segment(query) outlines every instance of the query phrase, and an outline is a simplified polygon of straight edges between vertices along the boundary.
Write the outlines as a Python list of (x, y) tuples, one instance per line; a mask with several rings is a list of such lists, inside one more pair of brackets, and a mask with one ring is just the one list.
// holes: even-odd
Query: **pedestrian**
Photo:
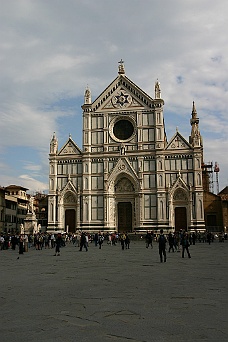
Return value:
[(61, 233), (58, 233), (57, 238), (56, 236), (55, 247), (55, 255), (53, 256), (60, 256), (60, 246), (61, 248), (63, 241), (62, 243), (62, 238)]
[(98, 233), (95, 233), (94, 238), (94, 242), (96, 247), (98, 245), (99, 237)]
[(188, 235), (185, 231), (185, 233), (183, 233), (181, 241), (182, 249), (182, 258), (184, 258), (185, 251), (185, 249), (188, 255), (188, 258), (192, 258), (191, 257), (189, 250), (190, 243), (189, 242)]
[(125, 242), (125, 248), (128, 249), (129, 249), (130, 243), (130, 238), (128, 234), (129, 233), (126, 233)]
[(208, 232), (207, 235), (207, 240), (210, 246), (212, 240), (212, 236), (211, 232)]
[(4, 248), (4, 237), (2, 234), (0, 237), (0, 249), (3, 250)]
[(100, 250), (103, 243), (104, 239), (104, 235), (103, 237), (101, 233), (100, 232), (98, 239), (99, 248)]
[(22, 235), (21, 235), (19, 239), (19, 254), (23, 254), (24, 252), (24, 239)]
[(87, 250), (85, 251), (88, 251), (87, 245), (86, 236), (84, 232), (81, 233), (80, 243), (80, 247), (79, 251), (82, 251), (82, 247), (83, 247)]
[(12, 250), (15, 250), (16, 248), (17, 242), (18, 242), (16, 237), (14, 234), (11, 238), (11, 244)]
[(124, 250), (126, 236), (124, 232), (123, 235), (122, 233), (120, 239), (122, 250)]
[(196, 241), (197, 236), (195, 232), (193, 232), (192, 235), (192, 240), (194, 246)]
[(152, 247), (152, 236), (150, 232), (148, 230), (145, 237), (146, 241), (146, 248), (148, 248), (151, 244), (151, 249)]
[(159, 250), (160, 262), (163, 262), (163, 256), (164, 258), (164, 262), (166, 262), (166, 244), (167, 240), (163, 232), (163, 228), (162, 230), (161, 228), (159, 238), (158, 237)]
[(174, 236), (171, 231), (168, 235), (169, 249), (169, 253), (172, 249), (172, 252), (174, 252)]

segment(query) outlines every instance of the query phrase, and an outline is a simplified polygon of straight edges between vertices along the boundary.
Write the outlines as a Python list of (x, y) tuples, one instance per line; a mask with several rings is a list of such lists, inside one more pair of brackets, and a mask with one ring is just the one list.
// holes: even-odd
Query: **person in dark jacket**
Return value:
[(160, 262), (163, 262), (163, 256), (164, 258), (164, 262), (166, 262), (166, 244), (167, 240), (164, 234), (163, 233), (163, 228), (162, 230), (161, 228), (160, 233), (158, 240), (159, 248)]
[(61, 247), (63, 242), (62, 238), (61, 233), (59, 233), (56, 238), (55, 251), (55, 256), (58, 255), (56, 256), (60, 256), (60, 247)]
[(126, 233), (125, 244), (125, 248), (128, 249), (129, 249), (130, 243), (130, 238), (128, 234), (129, 233)]
[(82, 251), (82, 247), (83, 247), (87, 250), (85, 251), (88, 251), (87, 245), (86, 236), (84, 232), (82, 232), (80, 240), (80, 251)]
[(189, 250), (190, 243), (189, 242), (188, 235), (185, 231), (185, 233), (183, 233), (181, 241), (182, 249), (182, 258), (184, 258), (185, 251), (185, 249), (187, 253), (189, 258), (191, 258), (191, 256)]
[(21, 235), (19, 239), (19, 254), (23, 254), (24, 252), (24, 239), (22, 235)]

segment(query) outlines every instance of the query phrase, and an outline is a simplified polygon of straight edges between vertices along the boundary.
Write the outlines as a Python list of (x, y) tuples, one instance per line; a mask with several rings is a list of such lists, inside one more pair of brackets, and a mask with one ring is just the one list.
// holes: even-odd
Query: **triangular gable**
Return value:
[(108, 178), (107, 182), (110, 186), (110, 184), (114, 185), (115, 182), (119, 175), (122, 175), (123, 173), (130, 177), (131, 181), (132, 179), (134, 183), (134, 185), (138, 187), (138, 177), (135, 171), (127, 159), (128, 158), (122, 157), (124, 158), (120, 158), (115, 166), (112, 170)]
[(61, 192), (61, 196), (63, 196), (69, 191), (74, 192), (72, 193), (77, 194), (77, 191), (70, 178), (69, 178), (67, 183), (64, 187)]
[(68, 140), (65, 144), (60, 150), (58, 154), (59, 156), (68, 155), (81, 155), (82, 152), (81, 151), (77, 145), (72, 139), (70, 136)]
[(189, 190), (189, 188), (185, 181), (182, 179), (181, 174), (179, 174), (177, 179), (176, 180), (173, 184), (171, 188), (171, 191), (175, 191), (177, 188), (181, 187), (185, 189), (185, 190)]
[[(154, 100), (140, 88), (124, 75), (119, 75), (97, 98), (92, 104), (92, 111), (100, 110), (105, 109), (105, 110), (109, 109), (114, 110), (112, 109), (122, 110), (126, 108), (128, 109), (133, 108), (133, 109), (138, 108), (143, 108), (147, 107), (152, 108), (155, 101), (159, 100)], [(160, 102), (164, 100), (159, 99)]]
[(176, 132), (175, 134), (168, 143), (166, 150), (177, 150), (188, 149), (192, 149), (191, 145), (187, 142), (179, 132)]
[(188, 201), (190, 197), (190, 189), (189, 187), (181, 177), (181, 175), (180, 173), (178, 177), (176, 180), (173, 185), (169, 188), (169, 198), (173, 198), (173, 200), (180, 201)]
[(109, 97), (100, 108), (100, 111), (110, 109), (114, 110), (119, 109), (123, 110), (124, 109), (135, 109), (135, 108), (139, 109), (143, 109), (144, 107), (145, 106), (136, 99), (127, 91), (122, 87), (121, 88), (116, 90), (117, 91), (112, 94), (111, 100), (110, 97)]

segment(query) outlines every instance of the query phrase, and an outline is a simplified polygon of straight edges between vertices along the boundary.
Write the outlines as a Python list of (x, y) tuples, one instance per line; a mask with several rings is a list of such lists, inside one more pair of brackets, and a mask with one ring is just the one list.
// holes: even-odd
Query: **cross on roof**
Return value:
[(179, 143), (181, 140), (178, 135), (175, 140), (176, 143), (177, 141), (177, 147), (179, 147)]

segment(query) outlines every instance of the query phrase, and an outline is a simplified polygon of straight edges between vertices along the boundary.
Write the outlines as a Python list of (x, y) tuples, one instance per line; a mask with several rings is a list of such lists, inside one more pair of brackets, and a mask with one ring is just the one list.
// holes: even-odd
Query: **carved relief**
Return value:
[(132, 101), (132, 97), (126, 92), (122, 90), (121, 90), (112, 98), (112, 102), (114, 106), (114, 107), (119, 108), (124, 108), (128, 107), (131, 103)]
[(182, 190), (181, 189), (177, 189), (174, 194), (174, 197), (173, 195), (174, 200), (179, 201), (187, 201), (187, 197), (186, 193)]
[(114, 206), (113, 199), (110, 199), (110, 220), (112, 221), (114, 217)]
[(71, 193), (67, 193), (64, 197), (64, 203), (67, 204), (72, 203), (76, 203), (76, 199), (74, 195)]
[(115, 191), (116, 193), (133, 192), (134, 190), (134, 188), (131, 182), (126, 178), (122, 178), (115, 186)]

